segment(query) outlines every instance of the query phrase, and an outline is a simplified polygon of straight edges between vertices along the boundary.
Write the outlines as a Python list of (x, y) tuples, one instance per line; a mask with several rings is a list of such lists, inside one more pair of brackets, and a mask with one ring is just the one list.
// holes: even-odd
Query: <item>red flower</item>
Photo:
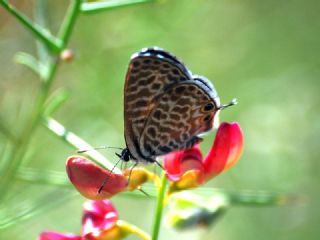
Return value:
[(164, 157), (164, 167), (166, 170), (167, 177), (173, 182), (171, 185), (171, 191), (196, 187), (231, 167), (238, 161), (242, 153), (243, 147), (243, 136), (242, 131), (238, 123), (222, 123), (219, 128), (213, 145), (206, 157), (203, 159), (199, 144), (197, 144), (191, 149), (174, 152), (169, 154)]
[[(77, 190), (85, 197), (94, 200), (101, 200), (110, 198), (114, 195), (120, 192), (127, 190), (131, 191), (138, 188), (139, 189), (142, 184), (147, 181), (152, 180), (157, 184), (158, 178), (155, 174), (146, 170), (146, 169), (137, 167), (133, 169), (128, 169), (124, 170), (122, 174), (111, 173), (107, 170), (103, 168), (91, 161), (83, 157), (79, 156), (68, 157), (66, 164), (66, 168), (68, 176), (70, 180)], [(107, 178), (107, 182), (102, 189), (99, 194), (98, 191)], [(129, 174), (130, 176), (130, 181), (128, 182)]]
[(89, 201), (84, 204), (84, 210), (82, 224), (82, 232), (81, 236), (72, 234), (66, 234), (55, 232), (46, 231), (41, 233), (38, 240), (97, 240), (116, 239), (120, 239), (122, 235), (122, 229), (117, 225), (118, 217), (118, 213), (109, 200), (102, 201)]
[(38, 239), (39, 240), (80, 240), (82, 239), (81, 236), (76, 235), (74, 234), (70, 234), (66, 233), (66, 234), (55, 232), (45, 231), (41, 233)]
[(120, 229), (117, 225), (118, 215), (117, 211), (109, 200), (102, 201), (87, 201), (84, 205), (84, 210), (82, 224), (82, 234), (83, 238), (87, 240), (104, 239), (119, 239), (121, 234)]
[[(95, 200), (100, 200), (109, 198), (114, 195), (126, 189), (128, 183), (127, 179), (125, 175), (111, 173), (107, 170), (103, 168), (89, 160), (80, 156), (74, 156), (68, 158), (66, 164), (66, 168), (68, 176), (70, 180), (75, 187), (81, 194), (87, 198)], [(108, 177), (108, 182), (99, 194), (98, 191), (102, 184)]]

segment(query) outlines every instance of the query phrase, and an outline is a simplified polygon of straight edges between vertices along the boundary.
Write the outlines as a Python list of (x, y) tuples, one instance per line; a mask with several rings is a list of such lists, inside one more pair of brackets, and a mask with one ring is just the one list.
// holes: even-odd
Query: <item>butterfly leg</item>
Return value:
[(134, 162), (136, 163), (131, 167), (129, 174), (128, 181), (128, 185), (130, 182), (130, 181), (133, 169), (138, 165), (138, 162)]

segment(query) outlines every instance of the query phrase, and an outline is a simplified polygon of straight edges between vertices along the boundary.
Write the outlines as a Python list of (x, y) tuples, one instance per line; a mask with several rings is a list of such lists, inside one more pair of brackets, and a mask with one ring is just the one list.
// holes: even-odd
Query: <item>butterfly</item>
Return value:
[(164, 155), (174, 151), (191, 148), (194, 145), (202, 140), (198, 135), (210, 130), (213, 126), (213, 121), (219, 110), (232, 105), (236, 104), (235, 100), (226, 105), (221, 105), (217, 92), (211, 82), (203, 76), (193, 75), (189, 69), (178, 59), (167, 51), (157, 47), (143, 49), (132, 55), (128, 68), (125, 80), (124, 93), (124, 134), (126, 146), (118, 156), (125, 162), (132, 160), (136, 162), (152, 163), (156, 163), (161, 166), (155, 159), (159, 156)]

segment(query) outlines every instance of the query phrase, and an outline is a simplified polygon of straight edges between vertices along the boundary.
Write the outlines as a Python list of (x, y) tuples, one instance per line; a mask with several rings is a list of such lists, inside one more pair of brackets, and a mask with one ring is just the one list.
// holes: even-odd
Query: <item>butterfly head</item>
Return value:
[(132, 158), (133, 160), (133, 157), (128, 148), (124, 148), (121, 153), (122, 154), (117, 154), (121, 160), (125, 161), (123, 162), (129, 162)]

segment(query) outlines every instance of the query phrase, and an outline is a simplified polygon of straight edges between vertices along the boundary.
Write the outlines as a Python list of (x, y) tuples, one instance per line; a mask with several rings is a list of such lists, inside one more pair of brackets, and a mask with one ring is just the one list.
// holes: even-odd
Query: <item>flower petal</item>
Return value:
[[(123, 175), (110, 173), (110, 172), (89, 160), (85, 158), (78, 156), (74, 156), (67, 159), (66, 168), (68, 176), (70, 180), (75, 187), (81, 194), (87, 198), (95, 200), (100, 200), (109, 198), (114, 195), (124, 190), (128, 184), (127, 178)], [(102, 184), (108, 177), (108, 180), (104, 187), (99, 194), (98, 191)]]
[(82, 224), (82, 235), (90, 239), (89, 236), (93, 237), (94, 236), (96, 237), (102, 234), (106, 234), (112, 229), (116, 226), (116, 222), (118, 219), (118, 214), (116, 210), (112, 204), (108, 199), (103, 201), (87, 201), (84, 205), (84, 210)]
[(219, 128), (213, 146), (204, 160), (204, 165), (206, 172), (206, 178), (209, 179), (215, 176), (234, 165), (240, 158), (243, 150), (243, 136), (242, 131), (238, 123), (222, 123)]
[(174, 181), (170, 183), (169, 187), (168, 194), (171, 194), (178, 191), (195, 188), (197, 187), (204, 182), (204, 175), (202, 171), (196, 169), (193, 169), (186, 171), (179, 179), (178, 181)]
[(81, 240), (81, 236), (80, 236), (73, 234), (65, 233), (61, 233), (49, 231), (44, 231), (39, 235), (38, 240)]
[(128, 190), (131, 191), (140, 187), (141, 187), (141, 185), (148, 181), (153, 180), (156, 186), (160, 184), (159, 181), (160, 181), (158, 176), (155, 174), (142, 167), (136, 167), (132, 169), (125, 169), (123, 172), (125, 176), (129, 179), (129, 183), (127, 187)]
[(186, 150), (178, 151), (171, 153), (168, 154), (164, 156), (164, 167), (166, 171), (166, 175), (170, 181), (177, 181), (189, 170), (199, 170), (200, 172), (204, 170), (202, 163), (202, 156), (199, 144), (196, 144), (195, 146), (190, 149)]

